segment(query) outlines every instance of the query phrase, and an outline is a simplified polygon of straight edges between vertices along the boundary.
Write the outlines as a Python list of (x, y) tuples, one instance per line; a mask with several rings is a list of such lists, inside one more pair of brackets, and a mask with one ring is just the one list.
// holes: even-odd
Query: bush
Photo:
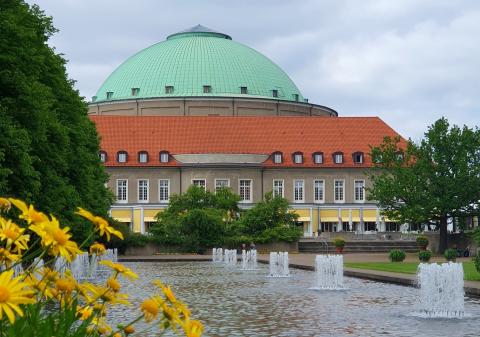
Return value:
[(342, 238), (335, 238), (333, 242), (333, 245), (336, 247), (344, 247), (345, 245), (345, 240)]
[(428, 262), (431, 258), (432, 254), (431, 251), (427, 250), (423, 251), (420, 251), (419, 254), (419, 260), (422, 262)]
[(389, 254), (389, 258), (391, 262), (403, 262), (406, 256), (405, 252), (403, 250), (395, 249), (393, 250), (391, 250)]
[(444, 257), (445, 257), (447, 261), (451, 261), (455, 262), (457, 257), (457, 250), (453, 248), (448, 248), (450, 249), (446, 249), (444, 253)]
[(480, 253), (476, 255), (473, 259), (474, 264), (477, 271), (480, 273)]
[(423, 247), (427, 247), (429, 243), (429, 239), (428, 241), (427, 237), (423, 236), (419, 236), (416, 238), (416, 242), (418, 246)]

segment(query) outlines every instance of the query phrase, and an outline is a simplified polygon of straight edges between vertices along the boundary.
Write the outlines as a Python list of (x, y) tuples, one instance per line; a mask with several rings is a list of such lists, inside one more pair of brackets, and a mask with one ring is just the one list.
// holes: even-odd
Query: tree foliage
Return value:
[(98, 158), (99, 140), (95, 127), (88, 118), (86, 105), (74, 87), (74, 82), (67, 77), (65, 66), (66, 61), (47, 44), (48, 40), (56, 31), (52, 24), (52, 19), (48, 17), (35, 5), (31, 6), (19, 0), (7, 0), (2, 2), (0, 13), (0, 26), (2, 30), (0, 37), (0, 194), (20, 198), (37, 205), (40, 210), (58, 215), (64, 223), (69, 224), (77, 240), (82, 240), (91, 228), (89, 224), (72, 214), (78, 205), (105, 217), (111, 202), (111, 196), (104, 186), (107, 177)]
[(447, 246), (447, 218), (452, 217), (462, 217), (477, 214), (480, 200), (480, 130), (466, 127), (450, 126), (446, 118), (441, 118), (429, 127), (423, 138), (418, 144), (410, 140), (404, 148), (401, 143), (400, 139), (385, 138), (384, 142), (378, 147), (372, 148), (371, 154), (376, 167), (370, 176), (374, 186), (369, 190), (369, 198), (377, 201), (385, 214), (390, 218), (409, 223), (423, 223), (433, 221), (440, 224), (440, 249), (443, 253)]

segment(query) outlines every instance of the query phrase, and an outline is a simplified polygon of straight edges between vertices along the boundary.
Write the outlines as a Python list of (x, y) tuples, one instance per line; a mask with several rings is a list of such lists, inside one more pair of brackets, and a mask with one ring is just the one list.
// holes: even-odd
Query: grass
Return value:
[[(415, 274), (417, 270), (418, 264), (417, 262), (377, 262), (373, 263), (345, 263), (345, 267), (351, 268), (373, 270), (392, 272), (402, 273), (409, 274)], [(470, 281), (480, 281), (480, 273), (476, 271), (475, 267), (473, 262), (463, 262), (464, 274), (464, 279)]]

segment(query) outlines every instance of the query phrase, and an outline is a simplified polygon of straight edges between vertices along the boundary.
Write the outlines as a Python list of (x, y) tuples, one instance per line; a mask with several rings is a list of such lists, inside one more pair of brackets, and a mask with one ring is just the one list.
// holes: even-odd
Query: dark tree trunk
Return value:
[(445, 216), (444, 216), (440, 219), (440, 229), (439, 248), (439, 253), (443, 254), (446, 249), (447, 249), (448, 243), (447, 221), (447, 217)]

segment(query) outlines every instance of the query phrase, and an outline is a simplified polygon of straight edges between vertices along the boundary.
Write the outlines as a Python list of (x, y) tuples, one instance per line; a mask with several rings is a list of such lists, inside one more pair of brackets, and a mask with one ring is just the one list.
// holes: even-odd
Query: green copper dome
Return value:
[(97, 102), (144, 98), (167, 97), (250, 97), (303, 102), (304, 100), (299, 90), (285, 72), (270, 60), (258, 52), (246, 46), (231, 40), (230, 36), (220, 33), (199, 25), (185, 31), (170, 35), (167, 40), (153, 45), (139, 52), (128, 59), (115, 70), (104, 82), (93, 99)]

